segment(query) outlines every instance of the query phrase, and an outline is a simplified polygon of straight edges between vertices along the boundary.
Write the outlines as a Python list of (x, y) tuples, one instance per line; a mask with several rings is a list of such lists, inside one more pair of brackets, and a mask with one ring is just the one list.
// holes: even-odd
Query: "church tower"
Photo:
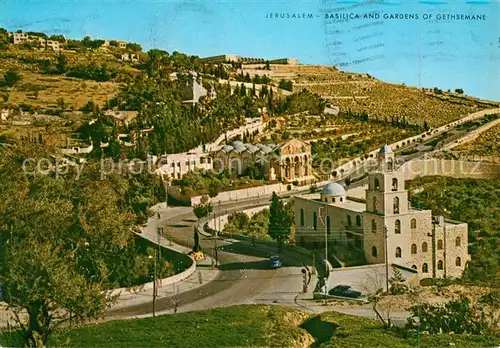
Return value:
[(369, 183), (366, 195), (366, 211), (385, 216), (404, 214), (408, 212), (408, 199), (407, 192), (404, 188), (404, 173), (394, 171), (395, 167), (394, 154), (392, 150), (389, 146), (385, 145), (379, 151), (377, 155), (377, 170), (372, 172), (368, 176)]

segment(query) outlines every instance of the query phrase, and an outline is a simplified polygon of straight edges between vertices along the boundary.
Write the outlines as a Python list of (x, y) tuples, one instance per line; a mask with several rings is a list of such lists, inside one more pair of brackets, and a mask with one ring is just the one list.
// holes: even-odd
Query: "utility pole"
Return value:
[(384, 226), (384, 230), (385, 248), (385, 261), (386, 281), (386, 292), (388, 295), (389, 291), (389, 272), (388, 253), (388, 230), (386, 226)]
[(156, 280), (156, 267), (157, 257), (156, 248), (154, 251), (154, 265), (153, 284), (153, 318), (155, 318), (156, 314), (156, 299), (157, 295)]

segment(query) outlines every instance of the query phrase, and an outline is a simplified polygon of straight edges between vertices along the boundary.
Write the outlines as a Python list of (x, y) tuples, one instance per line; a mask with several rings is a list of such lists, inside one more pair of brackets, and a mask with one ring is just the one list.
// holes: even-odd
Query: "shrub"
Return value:
[(16, 83), (20, 81), (22, 77), (21, 76), (16, 70), (8, 70), (8, 71), (4, 73), (5, 86), (6, 85), (10, 87), (14, 86)]

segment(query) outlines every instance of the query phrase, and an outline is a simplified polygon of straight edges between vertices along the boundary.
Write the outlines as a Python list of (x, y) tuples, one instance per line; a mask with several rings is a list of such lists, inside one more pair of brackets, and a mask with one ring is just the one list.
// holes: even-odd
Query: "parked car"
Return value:
[(362, 295), (362, 293), (353, 289), (351, 286), (343, 285), (338, 285), (333, 288), (329, 290), (329, 295), (339, 296), (353, 298), (360, 298)]
[(282, 264), (278, 256), (271, 256), (269, 259), (270, 263), (270, 267), (273, 269), (279, 268), (283, 265)]

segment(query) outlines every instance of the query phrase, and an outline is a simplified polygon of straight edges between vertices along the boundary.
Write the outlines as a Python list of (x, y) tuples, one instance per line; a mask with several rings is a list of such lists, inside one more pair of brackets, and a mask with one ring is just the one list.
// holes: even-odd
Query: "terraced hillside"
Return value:
[(105, 66), (106, 72), (113, 74), (113, 78), (108, 81), (99, 82), (91, 79), (82, 79), (59, 74), (56, 70), (58, 53), (49, 51), (20, 50), (13, 48), (8, 50), (0, 50), (0, 76), (3, 76), (6, 71), (15, 70), (20, 74), (21, 80), (12, 87), (0, 86), (0, 106), (8, 108), (20, 106), (25, 110), (43, 110), (60, 107), (62, 102), (68, 110), (82, 108), (90, 99), (101, 106), (108, 100), (112, 98), (118, 93), (120, 82), (132, 78), (138, 71), (129, 65), (120, 62), (113, 54), (101, 52), (78, 53), (65, 50), (64, 55), (67, 60), (66, 64), (67, 68), (82, 65), (94, 65), (96, 71), (105, 71), (100, 69)]
[(463, 154), (477, 156), (492, 156), (496, 157), (500, 156), (500, 124), (497, 124), (483, 133), (476, 139), (472, 142), (463, 144), (458, 146), (453, 149), (454, 152), (459, 152)]
[(407, 123), (421, 126), (425, 121), (430, 126), (438, 126), (460, 118), (470, 113), (486, 108), (497, 107), (500, 103), (483, 101), (456, 93), (411, 87), (383, 82), (374, 78), (367, 74), (350, 73), (341, 71), (333, 67), (311, 66), (280, 66), (274, 65), (270, 74), (274, 79), (287, 78), (294, 81), (294, 90), (307, 89), (320, 95), (334, 105), (339, 107), (341, 112), (367, 113), (370, 118), (390, 121), (404, 118)]

